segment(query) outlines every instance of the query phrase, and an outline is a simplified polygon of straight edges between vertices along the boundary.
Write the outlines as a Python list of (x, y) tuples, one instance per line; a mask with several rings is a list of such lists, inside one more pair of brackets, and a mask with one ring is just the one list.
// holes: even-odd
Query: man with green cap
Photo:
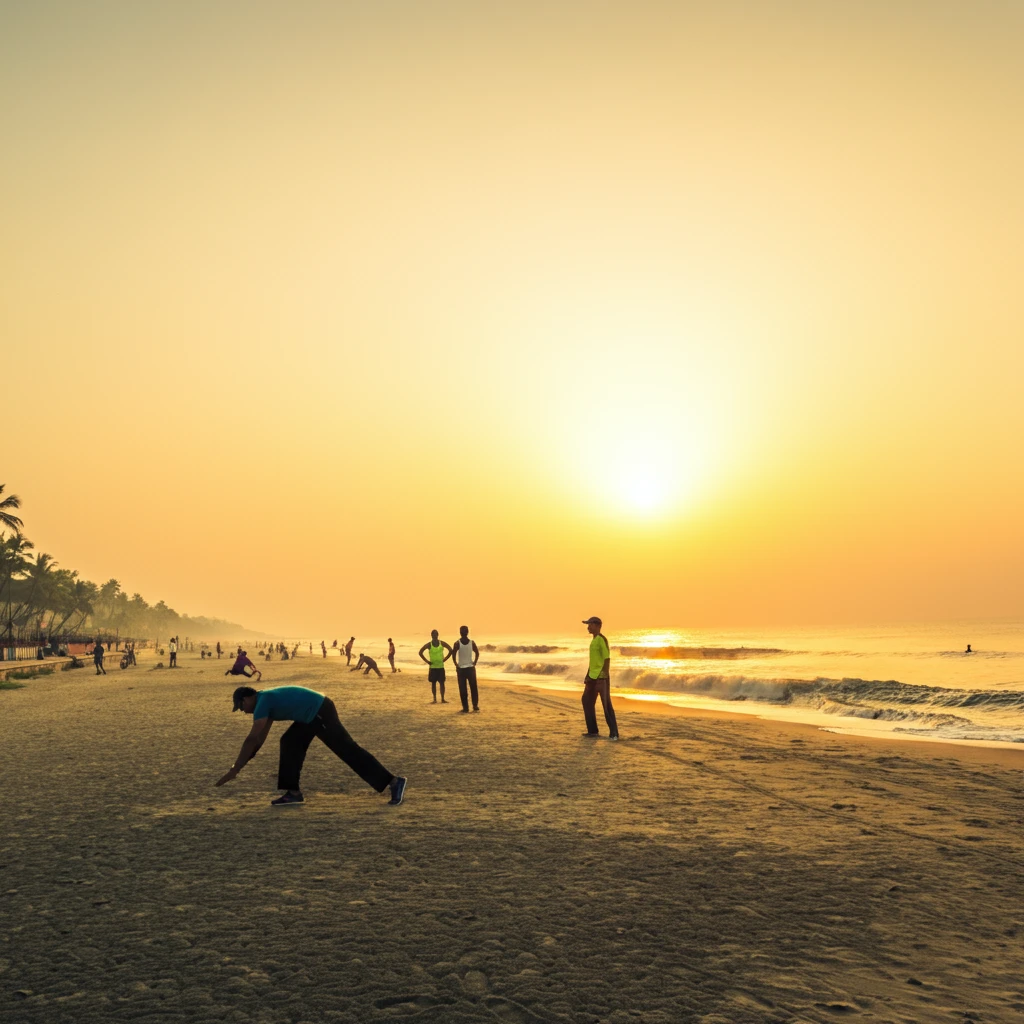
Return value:
[(270, 802), (276, 807), (304, 803), (299, 779), (308, 747), (314, 737), (318, 738), (378, 793), (390, 788), (390, 805), (402, 804), (407, 778), (393, 775), (368, 752), (355, 743), (340, 721), (334, 702), (318, 692), (299, 686), (286, 686), (260, 691), (241, 685), (233, 692), (233, 710), (253, 715), (253, 725), (233, 765), (215, 784), (219, 787), (234, 779), (262, 746), (275, 720), (292, 722), (281, 737), (278, 786), (285, 794)]
[(610, 650), (607, 639), (602, 632), (602, 620), (595, 615), (582, 623), (588, 626), (588, 631), (592, 637), (589, 654), (589, 668), (584, 680), (585, 687), (582, 700), (587, 730), (583, 737), (590, 738), (598, 738), (599, 734), (595, 711), (596, 699), (600, 696), (609, 733), (609, 738), (615, 742), (619, 739), (617, 723), (610, 695)]

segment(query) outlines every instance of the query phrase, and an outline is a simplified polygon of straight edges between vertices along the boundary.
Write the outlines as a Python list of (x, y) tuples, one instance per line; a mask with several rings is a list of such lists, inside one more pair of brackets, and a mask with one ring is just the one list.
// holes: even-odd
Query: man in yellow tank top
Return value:
[[(419, 655), (423, 661), (429, 665), (428, 679), (431, 685), (433, 702), (437, 704), (437, 689), (440, 685), (441, 703), (448, 703), (445, 699), (445, 683), (446, 675), (443, 663), (450, 658), (453, 652), (451, 646), (444, 641), (440, 641), (437, 629), (431, 631), (431, 641), (423, 645), (419, 651)], [(425, 652), (429, 652), (429, 658), (425, 656)]]

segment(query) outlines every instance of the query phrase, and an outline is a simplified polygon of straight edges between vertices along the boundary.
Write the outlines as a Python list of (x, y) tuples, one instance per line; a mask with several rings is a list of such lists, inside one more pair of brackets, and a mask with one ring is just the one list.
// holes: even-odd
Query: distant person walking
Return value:
[(327, 648), (324, 640), (321, 641), (321, 646), (323, 658), (327, 658)]
[(589, 668), (584, 680), (585, 686), (582, 701), (587, 729), (585, 738), (597, 738), (599, 734), (595, 711), (596, 699), (600, 696), (611, 740), (619, 740), (617, 723), (610, 695), (610, 649), (606, 638), (601, 631), (603, 622), (599, 617), (593, 616), (584, 622), (592, 637), (589, 654)]
[(97, 675), (102, 674), (107, 674), (103, 665), (104, 657), (104, 648), (102, 642), (98, 640), (95, 643), (93, 651), (94, 663)]
[(456, 641), (454, 659), (456, 666), (459, 693), (462, 706), (461, 713), (469, 713), (469, 705), (467, 687), (472, 697), (472, 712), (479, 712), (478, 690), (476, 670), (476, 663), (479, 658), (479, 650), (475, 642), (469, 638), (469, 627), (464, 625), (460, 627), (460, 639)]
[(177, 667), (177, 641), (175, 637), (171, 637), (169, 643), (169, 667)]
[(395, 659), (396, 649), (392, 639), (389, 636), (388, 641), (389, 648), (387, 657), (391, 668), (392, 674), (396, 673), (397, 671), (395, 664)]
[(216, 644), (216, 653), (217, 659), (220, 659), (222, 652), (221, 643), (218, 641)]
[(259, 691), (247, 686), (240, 686), (233, 693), (233, 710), (253, 715), (253, 723), (233, 766), (215, 783), (219, 787), (234, 779), (262, 746), (275, 720), (292, 722), (281, 737), (278, 779), (278, 789), (286, 792), (270, 802), (274, 807), (304, 803), (304, 798), (300, 786), (300, 776), (309, 744), (316, 736), (379, 794), (390, 788), (390, 805), (401, 805), (408, 780), (390, 773), (375, 757), (355, 743), (340, 721), (334, 702), (318, 692), (302, 687), (288, 686)]
[(356, 666), (351, 668), (350, 671), (357, 671), (365, 666), (364, 675), (368, 675), (372, 669), (381, 680), (383, 677), (378, 667), (376, 660), (361, 653)]
[(351, 661), (352, 651), (355, 639), (354, 635), (345, 645), (344, 648), (347, 660), (347, 665), (350, 665)]
[(239, 648), (238, 654), (232, 668), (227, 671), (224, 675), (240, 675), (250, 678), (255, 677), (259, 682), (261, 679), (261, 673), (251, 661), (248, 657), (246, 652)]
[[(447, 703), (445, 696), (445, 683), (446, 675), (444, 667), (444, 663), (453, 653), (451, 646), (444, 641), (440, 641), (437, 629), (431, 631), (431, 640), (420, 648), (419, 653), (420, 658), (429, 665), (428, 680), (431, 685), (433, 703), (437, 703), (437, 690), (439, 685), (442, 704)], [(429, 658), (423, 654), (429, 651)]]

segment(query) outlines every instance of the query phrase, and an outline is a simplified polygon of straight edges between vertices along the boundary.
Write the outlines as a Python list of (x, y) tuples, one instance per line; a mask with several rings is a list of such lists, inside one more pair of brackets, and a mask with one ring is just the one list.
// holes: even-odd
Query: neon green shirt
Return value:
[(605, 660), (611, 657), (607, 641), (603, 635), (598, 634), (593, 637), (590, 646), (589, 654), (590, 666), (588, 676), (592, 679), (601, 678)]
[(443, 667), (445, 656), (445, 652), (443, 646), (439, 643), (435, 646), (432, 641), (428, 649), (428, 653), (431, 668), (439, 668)]

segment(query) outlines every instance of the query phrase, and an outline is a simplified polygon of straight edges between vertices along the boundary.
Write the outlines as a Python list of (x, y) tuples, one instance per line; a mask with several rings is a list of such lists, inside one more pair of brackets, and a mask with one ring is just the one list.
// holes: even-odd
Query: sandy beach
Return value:
[(16, 1022), (236, 1022), (491, 1021), (590, 1024), (867, 1020), (882, 1022), (1018, 1021), (1024, 1012), (1024, 752), (838, 737), (808, 728), (618, 700), (622, 743), (581, 740), (582, 717), (576, 697), (481, 681), (481, 715), (460, 716), (454, 683), (446, 705), (431, 705), (424, 671), (365, 678), (334, 657), (269, 663), (261, 686), (301, 684), (329, 694), (354, 738), (410, 783), (404, 805), (392, 809), (318, 742), (309, 749), (302, 808), (272, 810), (281, 725), (236, 782), (215, 790), (248, 729), (249, 719), (230, 713), (228, 665), (183, 653), (179, 670), (152, 669), (153, 658), (97, 679), (90, 667), (29, 681), (24, 689), (0, 693), (5, 809), (0, 851), (0, 1020)]

